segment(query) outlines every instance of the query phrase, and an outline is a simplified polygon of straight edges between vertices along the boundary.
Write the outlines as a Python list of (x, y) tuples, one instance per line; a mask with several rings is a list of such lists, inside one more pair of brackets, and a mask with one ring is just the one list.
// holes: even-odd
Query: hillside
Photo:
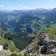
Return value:
[[(4, 33), (3, 30), (0, 30), (0, 52), (0, 56), (12, 56), (10, 55), (16, 52), (17, 55), (17, 52), (19, 56), (20, 49), (18, 47), (17, 49), (13, 41), (10, 39), (4, 37)], [(2, 28), (0, 25), (0, 29)], [(2, 34), (2, 32), (3, 32), (3, 33)]]
[[(46, 33), (44, 34), (46, 34), (53, 37), (53, 39), (55, 39), (56, 41), (56, 28), (47, 28), (44, 32)], [(45, 32), (45, 31), (46, 31), (47, 32)]]
[[(20, 52), (21, 54), (26, 54), (26, 55), (31, 53), (32, 55), (38, 55), (39, 54), (39, 55), (42, 55), (44, 53), (45, 54), (45, 51), (42, 50), (42, 47), (44, 49), (43, 46), (47, 45), (48, 48), (50, 49), (50, 52), (49, 51), (47, 51), (48, 54), (52, 54), (55, 53), (56, 54), (56, 51), (55, 50), (56, 50), (56, 28), (45, 28), (44, 30), (42, 30), (42, 32), (39, 35), (37, 35), (37, 37), (35, 36), (30, 43), (25, 49)], [(55, 45), (52, 48), (51, 45)], [(54, 52), (51, 52), (51, 50), (54, 50)], [(54, 50), (54, 47), (55, 47), (55, 50)], [(50, 47), (49, 46), (50, 45)], [(42, 52), (44, 52), (42, 53)], [(45, 38), (46, 37), (46, 38)], [(51, 49), (50, 48), (51, 48)], [(41, 50), (42, 50), (42, 51)], [(48, 55), (47, 56), (48, 56)]]
[[(17, 51), (17, 49), (13, 42), (13, 41), (6, 39), (0, 36), (0, 45), (6, 46), (7, 45), (9, 46), (7, 47), (10, 51), (15, 52), (13, 51)], [(18, 50), (19, 50), (19, 49), (18, 48)]]

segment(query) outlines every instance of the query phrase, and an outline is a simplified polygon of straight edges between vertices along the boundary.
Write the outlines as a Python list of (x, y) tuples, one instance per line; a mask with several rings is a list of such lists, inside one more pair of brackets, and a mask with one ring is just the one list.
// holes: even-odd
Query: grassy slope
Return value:
[(53, 37), (56, 41), (56, 28), (48, 28), (43, 32), (46, 34), (50, 36), (54, 36)]
[(8, 48), (13, 52), (15, 51), (19, 51), (20, 50), (16, 48), (13, 42), (13, 41), (6, 39), (2, 37), (0, 39), (0, 45), (3, 45), (8, 44)]

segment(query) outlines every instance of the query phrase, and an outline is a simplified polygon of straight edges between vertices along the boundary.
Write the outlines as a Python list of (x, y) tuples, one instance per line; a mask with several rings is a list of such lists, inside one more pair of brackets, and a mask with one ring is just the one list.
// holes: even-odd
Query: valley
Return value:
[[(56, 50), (56, 11), (56, 9), (54, 13), (54, 9), (48, 10), (46, 12), (45, 8), (44, 10), (40, 9), (42, 10), (36, 10), (38, 9), (34, 10), (18, 10), (17, 12), (17, 10), (9, 12), (8, 13), (4, 12), (1, 11), (0, 14), (0, 29), (1, 27), (0, 36), (0, 45), (2, 45), (6, 50), (7, 53), (8, 48), (12, 54), (13, 53), (14, 56), (15, 54), (14, 53), (18, 54), (19, 55), (18, 53), (26, 55), (29, 54), (27, 55), (31, 54), (35, 54), (33, 55), (37, 54), (35, 55), (41, 54), (39, 55), (44, 54), (44, 55), (47, 54), (56, 54), (56, 51), (54, 52), (52, 52), (52, 50)], [(44, 48), (46, 48), (46, 46), (49, 48), (49, 46), (53, 45), (54, 45), (53, 48), (49, 50), (49, 49), (45, 50)], [(48, 53), (48, 50), (50, 51)], [(49, 44), (50, 43), (52, 44)], [(41, 50), (42, 49), (44, 50)]]

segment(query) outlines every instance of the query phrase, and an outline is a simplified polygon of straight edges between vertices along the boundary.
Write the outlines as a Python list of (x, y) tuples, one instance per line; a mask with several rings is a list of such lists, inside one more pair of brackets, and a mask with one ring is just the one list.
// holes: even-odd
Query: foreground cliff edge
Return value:
[(38, 55), (42, 54), (46, 55), (49, 54), (47, 55), (54, 54), (52, 55), (56, 54), (56, 28), (46, 28), (48, 29), (44, 29), (38, 36), (34, 36), (34, 37), (30, 43), (24, 50), (19, 53), (27, 55), (25, 54), (27, 54), (39, 56), (37, 55), (40, 54)]

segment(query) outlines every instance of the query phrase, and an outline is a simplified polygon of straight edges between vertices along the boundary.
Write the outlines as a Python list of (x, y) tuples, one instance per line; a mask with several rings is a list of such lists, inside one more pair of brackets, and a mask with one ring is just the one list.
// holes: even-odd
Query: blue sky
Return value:
[(0, 0), (0, 10), (11, 10), (18, 9), (16, 10), (24, 9), (22, 10), (26, 9), (30, 9), (41, 8), (49, 9), (50, 8), (55, 8), (56, 6), (56, 0)]

